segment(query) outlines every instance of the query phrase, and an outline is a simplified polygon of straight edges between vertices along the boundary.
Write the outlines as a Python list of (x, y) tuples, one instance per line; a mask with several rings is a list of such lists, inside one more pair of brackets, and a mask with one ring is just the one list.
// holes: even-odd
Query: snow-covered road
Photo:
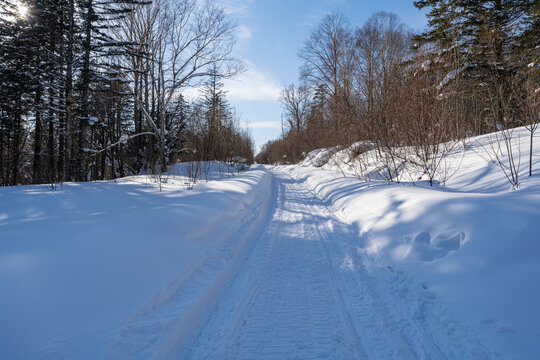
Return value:
[(325, 203), (300, 182), (289, 177), (283, 172), (273, 169), (273, 205), (260, 207), (243, 221), (235, 234), (209, 248), (203, 257), (181, 278), (172, 283), (170, 287), (140, 310), (117, 336), (107, 351), (106, 357), (128, 356), (132, 358), (251, 359), (487, 359), (493, 356), (473, 334), (451, 319), (435, 297), (421, 285), (409, 279), (407, 275), (372, 259), (360, 246), (354, 227), (341, 221), (333, 212), (332, 207)]

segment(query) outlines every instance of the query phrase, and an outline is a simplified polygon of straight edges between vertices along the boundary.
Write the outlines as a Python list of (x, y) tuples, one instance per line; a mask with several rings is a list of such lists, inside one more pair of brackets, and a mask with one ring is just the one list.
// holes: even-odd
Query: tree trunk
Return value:
[(532, 176), (532, 167), (533, 149), (533, 144), (534, 132), (532, 131), (530, 131), (530, 143), (529, 160), (529, 176)]
[(85, 37), (83, 46), (84, 50), (83, 60), (82, 79), (81, 86), (82, 90), (81, 99), (81, 111), (80, 124), (79, 128), (80, 132), (79, 136), (78, 177), (78, 181), (85, 181), (87, 177), (87, 169), (85, 149), (86, 145), (85, 137), (88, 123), (89, 113), (88, 105), (89, 100), (90, 80), (90, 58), (91, 48), (92, 26), (92, 22), (94, 15), (92, 0), (87, 0), (87, 9), (85, 25)]
[(71, 131), (73, 112), (73, 56), (74, 34), (74, 0), (69, 0), (69, 14), (68, 12), (69, 23), (66, 60), (66, 88), (65, 92), (66, 102), (65, 131), (65, 156), (64, 181), (71, 181), (72, 149), (72, 136)]
[(37, 184), (42, 183), (41, 172), (41, 146), (42, 138), (41, 99), (42, 89), (38, 88), (35, 95), (35, 108), (36, 106), (35, 115), (34, 145), (32, 183)]
[(12, 147), (13, 151), (13, 162), (11, 168), (11, 185), (17, 185), (19, 182), (19, 171), (20, 153), (22, 122), (22, 94), (19, 93), (17, 97), (16, 103), (15, 118), (15, 122), (14, 135)]
[(56, 162), (54, 130), (54, 89), (50, 85), (49, 92), (49, 101), (48, 122), (47, 145), (49, 162), (48, 163), (49, 170), (48, 177), (49, 182), (54, 183), (56, 180), (56, 168), (55, 164)]

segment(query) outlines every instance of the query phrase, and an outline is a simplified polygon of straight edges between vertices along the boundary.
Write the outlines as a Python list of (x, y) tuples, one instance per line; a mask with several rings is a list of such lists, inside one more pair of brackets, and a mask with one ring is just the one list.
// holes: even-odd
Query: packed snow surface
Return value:
[[(162, 179), (163, 192), (153, 179), (142, 175), (116, 181), (64, 184), (55, 191), (45, 186), (24, 186), (0, 189), (0, 358), (13, 359), (83, 358), (136, 359), (536, 359), (540, 351), (540, 226), (540, 176), (522, 177), (520, 190), (512, 190), (496, 164), (480, 153), (493, 138), (479, 136), (449, 156), (449, 166), (458, 170), (443, 186), (430, 187), (425, 181), (396, 183), (388, 184), (375, 174), (380, 166), (370, 162), (368, 181), (358, 178), (352, 155), (344, 149), (323, 149), (309, 155), (302, 166), (257, 167), (232, 177), (215, 162), (204, 170), (209, 181), (193, 184), (186, 172), (193, 172), (193, 163), (174, 167)], [(522, 171), (526, 170), (528, 132), (519, 129), (516, 134), (522, 142)], [(357, 143), (354, 152), (369, 155), (371, 144)], [(536, 155), (533, 166), (538, 170), (540, 162)]]

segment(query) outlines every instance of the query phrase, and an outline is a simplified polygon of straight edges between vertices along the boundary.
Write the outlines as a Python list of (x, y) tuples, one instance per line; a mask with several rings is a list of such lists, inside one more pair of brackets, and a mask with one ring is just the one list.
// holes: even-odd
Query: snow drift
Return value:
[[(131, 315), (192, 265), (212, 244), (232, 235), (246, 218), (269, 206), (271, 178), (264, 168), (256, 168), (242, 174), (196, 185), (191, 191), (186, 188), (184, 175), (169, 174), (161, 193), (157, 184), (150, 177), (138, 176), (112, 181), (85, 183), (65, 183), (55, 191), (46, 186), (20, 186), (0, 189), (0, 357), (4, 359), (73, 358), (100, 358), (119, 329), (124, 328)], [(210, 172), (213, 178), (220, 177)]]
[[(393, 183), (389, 184), (382, 180), (363, 181), (354, 175), (358, 173), (353, 164), (336, 159), (338, 152), (321, 166), (308, 157), (303, 167), (293, 166), (284, 168), (299, 180), (304, 182), (319, 196), (332, 205), (343, 220), (356, 225), (360, 247), (392, 266), (401, 269), (435, 293), (462, 322), (470, 326), (487, 339), (487, 343), (504, 358), (535, 359), (540, 351), (540, 288), (538, 280), (540, 275), (540, 175), (527, 177), (529, 132), (522, 128), (514, 131), (520, 145), (521, 185), (519, 190), (513, 190), (498, 165), (485, 154), (494, 136), (487, 135), (469, 139), (467, 150), (459, 150), (448, 156), (449, 165), (458, 171), (444, 186), (431, 187), (424, 181)], [(540, 145), (536, 139), (533, 168), (540, 173)], [(373, 163), (372, 170), (383, 167)]]

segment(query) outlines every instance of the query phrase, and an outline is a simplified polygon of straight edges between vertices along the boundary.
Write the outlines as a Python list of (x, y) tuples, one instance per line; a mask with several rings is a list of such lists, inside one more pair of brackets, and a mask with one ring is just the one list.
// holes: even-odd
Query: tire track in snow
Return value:
[[(353, 301), (349, 308), (354, 320), (362, 319), (361, 309), (369, 309), (371, 313), (377, 313), (379, 320), (384, 324), (381, 333), (389, 336), (386, 343), (400, 346), (384, 354), (375, 355), (377, 348), (371, 348), (369, 358), (414, 359), (490, 359), (494, 356), (473, 333), (449, 317), (443, 306), (436, 302), (431, 294), (419, 286), (414, 286), (404, 273), (394, 271), (391, 267), (378, 263), (360, 247), (359, 240), (354, 234), (353, 230), (334, 215), (335, 211), (306, 186), (299, 184), (302, 190), (311, 194), (305, 197), (313, 199), (314, 213), (319, 215), (323, 221), (317, 222), (321, 237), (327, 249), (330, 258), (337, 259), (342, 254), (343, 261), (351, 271), (333, 273), (346, 277), (345, 282), (349, 286), (342, 286), (338, 289), (345, 292), (344, 301), (348, 302), (352, 299), (370, 299), (369, 303), (360, 306)], [(371, 321), (358, 321), (359, 328), (364, 329), (375, 321), (372, 317)], [(360, 297), (350, 293), (364, 288), (364, 295)], [(361, 332), (361, 338), (369, 337), (374, 332), (366, 333)], [(393, 349), (388, 344), (386, 349)], [(332, 226), (322, 226), (326, 223)], [(357, 286), (350, 286), (356, 282)], [(376, 341), (382, 339), (371, 339)]]
[[(314, 220), (321, 243), (329, 262), (333, 263), (333, 267), (336, 271), (332, 272), (336, 286), (336, 292), (341, 301), (344, 312), (348, 317), (353, 327), (367, 350), (366, 357), (376, 359), (416, 359), (420, 357), (413, 347), (403, 336), (399, 327), (382, 308), (380, 299), (375, 294), (361, 271), (359, 273), (359, 262), (354, 255), (351, 255), (351, 251), (344, 248), (345, 239), (352, 236), (334, 217), (326, 208), (318, 203), (317, 198), (313, 197), (314, 201), (310, 206), (316, 209), (315, 213), (326, 221)], [(313, 195), (309, 190), (303, 187), (300, 191)], [(337, 263), (341, 259), (341, 264)]]
[(276, 189), (273, 183), (272, 191), (262, 203), (250, 213), (237, 221), (233, 231), (216, 240), (195, 263), (168, 286), (165, 290), (158, 294), (133, 315), (129, 322), (116, 335), (104, 355), (104, 359), (146, 359), (162, 357), (162, 353), (172, 352), (189, 344), (196, 336), (197, 330), (203, 327), (208, 318), (207, 309), (212, 307), (222, 295), (234, 274), (238, 273), (242, 266), (241, 260), (249, 253), (251, 248), (256, 245), (254, 237), (266, 223), (271, 210), (276, 206), (269, 203), (276, 201)]
[(357, 346), (350, 346), (357, 341), (344, 323), (340, 305), (336, 300), (331, 289), (329, 276), (330, 266), (318, 243), (315, 224), (304, 221), (310, 215), (302, 210), (301, 199), (291, 199), (291, 183), (281, 181), (281, 201), (273, 220), (259, 240), (259, 244), (274, 242), (262, 267), (258, 269), (257, 274), (251, 281), (257, 285), (248, 286), (257, 292), (248, 291), (238, 300), (245, 282), (244, 278), (254, 271), (248, 265), (237, 278), (227, 298), (222, 300), (212, 319), (191, 348), (186, 358), (229, 358), (233, 359), (264, 358), (360, 358)]
[(343, 316), (355, 337), (363, 344), (365, 358), (382, 359), (390, 358), (411, 359), (416, 359), (417, 355), (397, 330), (397, 328), (378, 307), (379, 303), (370, 291), (367, 285), (351, 265), (350, 260), (342, 255), (347, 253), (343, 247), (345, 239), (352, 236), (328, 210), (314, 194), (302, 185), (296, 183), (295, 190), (298, 197), (304, 199), (303, 206), (311, 218), (311, 223), (315, 224), (319, 244), (332, 268), (329, 272), (332, 278), (331, 282), (335, 285), (332, 290), (338, 300)]
[(290, 178), (282, 172), (275, 171), (273, 216), (262, 211), (251, 216), (251, 221), (256, 223), (267, 222), (264, 227), (245, 222), (240, 231), (210, 249), (201, 262), (175, 286), (169, 295), (159, 297), (137, 316), (122, 334), (108, 356), (127, 355), (131, 358), (248, 359), (456, 359), (491, 358), (481, 345), (473, 346), (472, 341), (464, 339), (468, 334), (455, 325), (435, 306), (435, 301), (423, 293), (420, 287), (414, 288), (404, 275), (370, 258), (359, 246), (359, 240), (350, 227), (335, 216), (332, 209), (303, 184)]
[[(239, 272), (236, 276), (224, 297), (232, 297), (236, 296), (236, 306), (225, 310), (222, 301), (211, 311), (212, 315), (206, 327), (218, 326), (213, 334), (199, 334), (197, 339), (194, 344), (198, 344), (204, 339), (209, 336), (206, 340), (206, 352), (224, 353), (223, 342), (215, 339), (227, 339), (228, 342), (232, 341), (231, 336), (240, 325), (244, 313), (251, 302), (253, 297), (260, 291), (260, 288), (263, 284), (260, 280), (262, 270), (267, 266), (267, 262), (271, 259), (266, 254), (274, 247), (275, 240), (280, 232), (280, 222), (276, 221), (270, 221), (264, 232), (270, 240), (265, 242), (258, 240), (253, 250), (245, 259), (244, 270)], [(283, 208), (282, 204), (283, 200), (281, 186), (281, 184), (277, 184), (275, 188), (278, 188), (275, 208), (275, 212), (272, 219), (279, 218)], [(189, 348), (183, 349), (181, 355), (187, 358), (191, 358), (195, 355), (191, 352), (198, 347), (192, 344)], [(225, 322), (230, 325), (226, 328), (219, 325)]]

